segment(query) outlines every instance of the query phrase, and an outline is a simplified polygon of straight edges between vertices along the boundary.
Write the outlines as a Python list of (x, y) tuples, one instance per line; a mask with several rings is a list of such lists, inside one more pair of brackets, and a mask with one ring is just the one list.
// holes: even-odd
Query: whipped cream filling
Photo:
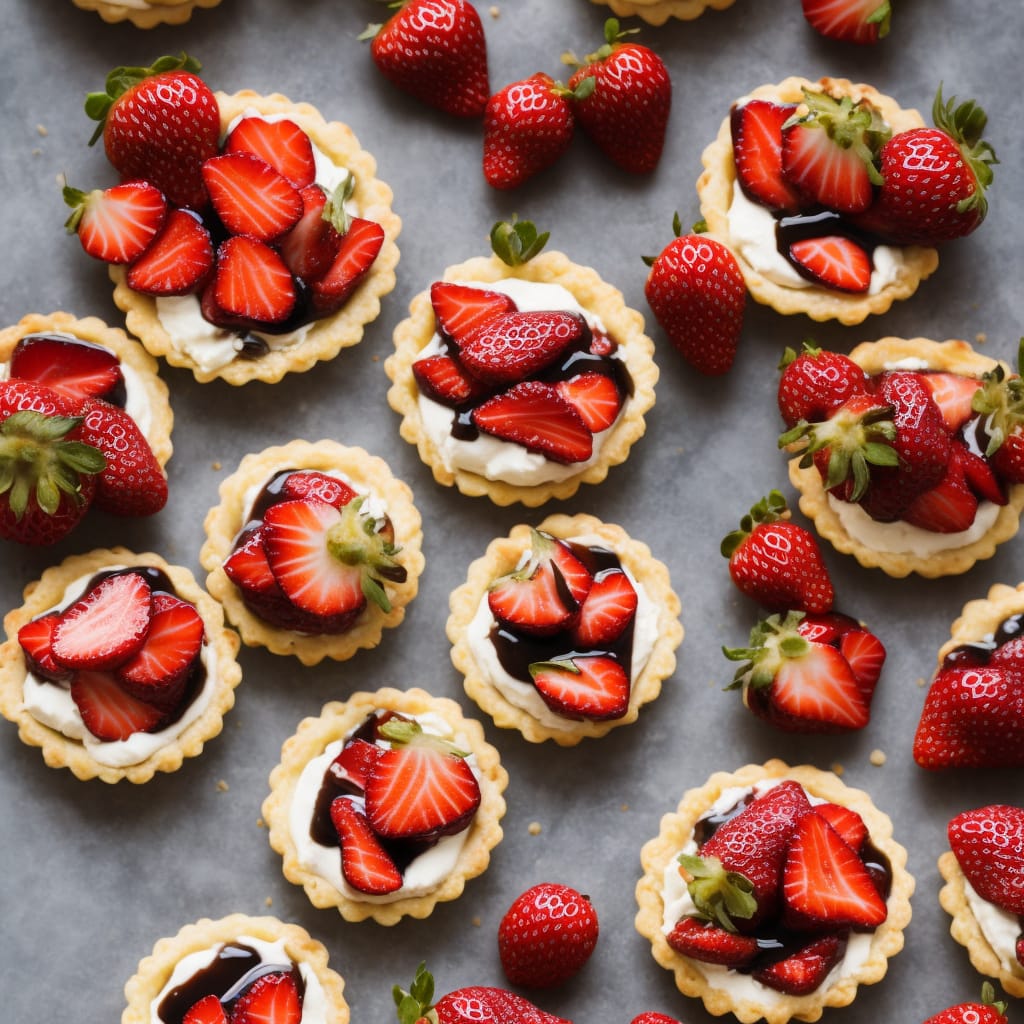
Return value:
[[(749, 1001), (773, 1008), (793, 998), (787, 994), (764, 985), (748, 974), (723, 966), (687, 958), (691, 966), (705, 977), (715, 988), (728, 992), (734, 1001)], [(699, 845), (692, 837), (673, 855), (665, 866), (662, 891), (663, 913), (662, 933), (668, 935), (682, 917), (695, 915), (696, 910), (676, 858), (681, 854), (697, 854)], [(843, 956), (824, 979), (818, 989), (826, 990), (841, 979), (857, 972), (869, 958), (873, 932), (850, 932)], [(730, 787), (723, 789), (719, 797), (705, 813), (704, 817), (726, 813), (753, 792), (755, 800), (784, 780), (769, 779), (758, 782), (752, 787)], [(826, 802), (805, 790), (811, 805)]]
[[(158, 1012), (160, 1004), (170, 991), (187, 982), (197, 973), (210, 965), (217, 957), (224, 944), (219, 944), (213, 947), (186, 955), (176, 965), (168, 981), (150, 1004), (150, 1024), (167, 1024)], [(327, 1018), (327, 999), (320, 981), (310, 966), (300, 961), (298, 967), (305, 989), (302, 999), (302, 1013), (299, 1024), (324, 1024)], [(293, 963), (292, 959), (286, 951), (284, 939), (273, 942), (241, 934), (232, 943), (248, 946), (256, 951), (264, 964), (280, 965), (283, 969), (290, 970)]]
[(1024, 968), (1016, 958), (1016, 943), (1022, 932), (1020, 918), (1016, 915), (981, 897), (964, 876), (964, 890), (969, 907), (985, 939), (997, 957), (1003, 970), (1018, 977), (1024, 977)]
[[(423, 427), (448, 471), (464, 470), (494, 480), (522, 486), (558, 482), (576, 475), (598, 461), (605, 438), (614, 426), (593, 435), (593, 451), (589, 460), (568, 464), (560, 464), (518, 445), (483, 433), (471, 441), (454, 438), (451, 429), (456, 414), (453, 410), (421, 394), (418, 399), (418, 408)], [(557, 284), (508, 278), (493, 282), (465, 281), (459, 283), (510, 295), (520, 311), (563, 310), (581, 315), (591, 327), (604, 332), (605, 328), (599, 317), (583, 308), (568, 290)], [(444, 347), (440, 337), (436, 332), (417, 358), (439, 354)], [(610, 358), (623, 358), (619, 349)], [(620, 417), (629, 401), (627, 395)]]
[[(413, 859), (403, 870), (403, 883), (400, 889), (387, 895), (371, 895), (360, 892), (349, 885), (343, 876), (340, 846), (324, 846), (314, 842), (310, 833), (316, 802), (325, 773), (344, 746), (345, 739), (330, 743), (321, 755), (309, 761), (303, 769), (297, 782), (289, 810), (289, 829), (298, 860), (302, 867), (318, 875), (349, 899), (367, 903), (390, 903), (404, 898), (424, 895), (436, 889), (453, 871), (468, 837), (472, 822), (460, 832), (443, 837), (434, 845)], [(411, 717), (428, 733), (445, 738), (461, 749), (470, 749), (465, 738), (452, 732), (450, 725), (442, 716), (429, 712)], [(476, 778), (480, 777), (475, 755), (470, 753), (466, 759)], [(362, 810), (365, 801), (353, 795), (352, 801)], [(383, 740), (377, 740), (378, 745), (388, 750), (389, 744)]]
[[(532, 683), (518, 679), (509, 674), (501, 664), (490, 635), (496, 621), (491, 613), (486, 592), (467, 630), (468, 643), (477, 667), (490, 683), (508, 702), (524, 711), (547, 728), (569, 732), (578, 726), (577, 722), (568, 720), (549, 709)], [(638, 601), (633, 626), (634, 630), (630, 671), (630, 679), (634, 684), (647, 662), (658, 638), (659, 608), (626, 566), (621, 566), (636, 591)], [(589, 547), (609, 547), (604, 539), (596, 536), (586, 535), (564, 539)], [(532, 553), (528, 548), (520, 559), (519, 566), (525, 565)]]
[[(153, 732), (136, 732), (125, 740), (105, 741), (94, 736), (86, 726), (68, 687), (41, 679), (30, 672), (26, 673), (23, 686), (22, 707), (36, 720), (72, 740), (79, 741), (94, 760), (108, 767), (120, 768), (140, 763), (177, 739), (186, 728), (202, 716), (211, 701), (218, 683), (217, 660), (205, 639), (199, 655), (207, 675), (201, 689), (178, 719), (164, 728)], [(60, 611), (76, 601), (84, 592), (94, 573), (88, 573), (71, 582), (66, 589), (60, 602), (43, 612)], [(113, 565), (104, 568), (112, 570), (126, 567)]]

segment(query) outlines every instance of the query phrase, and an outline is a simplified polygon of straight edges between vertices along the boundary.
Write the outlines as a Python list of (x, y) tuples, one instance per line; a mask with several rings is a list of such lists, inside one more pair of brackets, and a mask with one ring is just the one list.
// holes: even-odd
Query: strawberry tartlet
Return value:
[(426, 918), (438, 902), (459, 898), (467, 881), (486, 870), (492, 848), (501, 840), (507, 778), (496, 750), (486, 743), (480, 723), (464, 718), (457, 704), (415, 688), (405, 691), (386, 688), (373, 693), (354, 693), (346, 702), (326, 704), (319, 717), (305, 719), (283, 747), (281, 762), (270, 775), (271, 792), (263, 806), (273, 848), (282, 855), (284, 877), (303, 888), (315, 907), (336, 907), (344, 918), (355, 922), (370, 918), (389, 926), (406, 916)]
[(635, 16), (652, 25), (661, 26), (672, 17), (684, 20), (693, 20), (709, 9), (723, 10), (731, 6), (736, 0), (592, 0), (592, 2), (607, 4), (617, 16), (622, 17)]
[(711, 1014), (732, 1013), (745, 1024), (764, 1018), (770, 1024), (819, 1019), (825, 1007), (848, 1005), (860, 986), (882, 980), (890, 958), (901, 950), (915, 881), (905, 868), (906, 850), (892, 839), (892, 824), (864, 792), (845, 786), (834, 774), (775, 760), (713, 775), (704, 786), (686, 792), (677, 810), (663, 817), (659, 836), (644, 845), (641, 856), (645, 873), (637, 885), (637, 930), (650, 940), (656, 962), (673, 971), (679, 991), (701, 998)]
[(190, 572), (151, 553), (137, 554), (117, 548), (68, 558), (25, 589), (25, 603), (5, 616), (6, 642), (0, 650), (0, 713), (18, 725), (20, 738), (28, 745), (40, 747), (49, 767), (68, 767), (77, 778), (144, 783), (157, 772), (175, 771), (223, 729), (223, 717), (234, 704), (234, 690), (241, 678), (237, 634), (224, 627), (222, 608), (198, 586)]
[(128, 21), (137, 28), (146, 29), (166, 24), (177, 25), (187, 22), (196, 8), (203, 9), (217, 6), (222, 0), (73, 0), (74, 5), (84, 10), (95, 11), (105, 22), (113, 24)]

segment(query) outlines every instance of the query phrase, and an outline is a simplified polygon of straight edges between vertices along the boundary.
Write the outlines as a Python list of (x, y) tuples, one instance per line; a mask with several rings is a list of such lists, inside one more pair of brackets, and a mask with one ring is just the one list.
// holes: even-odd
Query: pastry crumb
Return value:
[(262, 817), (258, 817), (256, 823), (258, 828), (266, 828), (266, 823)]
[(840, 762), (836, 762), (831, 766), (831, 770), (838, 776), (843, 775), (845, 770), (844, 766)]
[(374, 355), (370, 358), (372, 362), (377, 363), (381, 360), (379, 355)]
[(887, 757), (883, 750), (876, 748), (869, 754), (869, 760), (872, 765), (880, 767), (885, 764)]
[(41, 124), (37, 124), (36, 128), (37, 132), (40, 136), (45, 137), (48, 135), (48, 131), (45, 126)]
[(915, 684), (919, 687), (924, 687), (926, 684), (926, 679), (923, 677), (919, 677)]
[(227, 792), (229, 789), (229, 784), (224, 780), (222, 779), (217, 782), (217, 788), (219, 792)]
[(476, 927), (480, 927), (482, 924), (482, 919), (478, 916), (474, 916), (471, 921), (472, 926)]
[(975, 342), (979, 344), (983, 344), (987, 342), (987, 334), (984, 332), (978, 332), (975, 336)]
[(542, 831), (542, 827), (540, 823), (536, 821), (529, 823), (527, 830), (529, 834), (534, 836), (539, 835)]
[(272, 897), (268, 896), (265, 900), (265, 906), (269, 908), (273, 905), (273, 901)]
[(222, 463), (219, 461), (215, 461), (211, 463), (211, 469), (215, 471), (220, 471), (222, 468)]
[(626, 812), (630, 809), (628, 803), (624, 803), (620, 805), (620, 811), (622, 812)]
[(36, 157), (42, 155), (42, 149), (39, 147), (34, 147), (31, 151), (31, 156)]
[(489, 13), (492, 18), (497, 19), (500, 15), (500, 8), (496, 5), (492, 5), (489, 9)]

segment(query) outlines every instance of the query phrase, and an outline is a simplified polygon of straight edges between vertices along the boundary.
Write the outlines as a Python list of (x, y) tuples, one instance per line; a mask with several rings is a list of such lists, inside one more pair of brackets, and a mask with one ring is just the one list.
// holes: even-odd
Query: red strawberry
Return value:
[(52, 647), (53, 630), (59, 618), (59, 612), (50, 612), (26, 623), (18, 631), (18, 642), (21, 647), (28, 671), (39, 678), (56, 682), (64, 682), (70, 679), (71, 671), (58, 664), (53, 658)]
[(134, 656), (142, 648), (150, 627), (152, 612), (152, 593), (148, 582), (140, 573), (124, 572), (107, 577), (63, 611), (53, 631), (52, 654), (57, 663), (71, 669), (107, 670), (115, 668)]
[(147, 181), (131, 181), (103, 190), (96, 189), (87, 193), (69, 186), (64, 187), (63, 194), (65, 201), (73, 210), (65, 225), (69, 233), (77, 233), (83, 248), (89, 255), (109, 263), (129, 264), (141, 255), (160, 231), (167, 214), (167, 203), (162, 193)]
[(426, 104), (458, 117), (478, 117), (483, 113), (489, 94), (486, 42), (480, 17), (473, 5), (465, 0), (412, 0), (405, 4), (382, 26), (370, 26), (375, 32), (370, 48), (372, 59), (378, 68), (393, 84)]
[(569, 464), (588, 461), (593, 453), (593, 436), (575, 409), (561, 397), (554, 386), (537, 381), (523, 381), (507, 391), (484, 402), (472, 411), (472, 422), (478, 429), (497, 438), (517, 444), (554, 462)]
[(965, 480), (971, 491), (981, 499), (1000, 505), (1006, 504), (1008, 500), (1005, 490), (990, 462), (980, 454), (970, 449), (960, 437), (954, 436), (951, 443), (950, 468), (962, 473)]
[(106, 91), (88, 94), (84, 108), (89, 117), (100, 122), (90, 144), (103, 135), (106, 154), (123, 179), (144, 179), (158, 188), (174, 205), (203, 209), (207, 200), (200, 171), (201, 164), (219, 151), (220, 117), (215, 94), (194, 74), (200, 69), (197, 61), (182, 54), (177, 57), (162, 57), (150, 68), (117, 68), (107, 77)]
[(887, 918), (886, 905), (864, 863), (823, 817), (817, 814), (807, 814), (800, 820), (790, 841), (783, 871), (783, 895), (787, 916), (801, 925), (835, 928), (850, 927), (875, 928)]
[(300, 190), (313, 183), (316, 176), (315, 158), (310, 138), (298, 124), (287, 118), (271, 121), (255, 115), (241, 119), (232, 129), (225, 141), (222, 152), (228, 154), (247, 152), (263, 160), (288, 181), (295, 189)]
[(872, 262), (868, 252), (858, 243), (843, 235), (829, 235), (821, 237), (797, 240), (790, 245), (788, 255), (802, 275), (828, 288), (851, 293), (863, 293), (868, 291), (871, 282)]
[(891, 9), (889, 0), (802, 0), (804, 17), (816, 31), (827, 38), (859, 44), (874, 44), (889, 33)]
[(1007, 1024), (1006, 1003), (995, 999), (995, 992), (990, 982), (983, 983), (981, 996), (982, 1002), (963, 1003), (950, 1007), (927, 1019), (923, 1024)]
[(359, 892), (371, 895), (380, 896), (398, 891), (403, 885), (402, 875), (391, 858), (381, 845), (365, 816), (351, 799), (339, 795), (331, 802), (330, 815), (341, 845), (343, 876), (346, 882)]
[(182, 1024), (228, 1024), (227, 1016), (219, 999), (214, 993), (202, 998), (189, 1009), (182, 1020)]
[(382, 748), (373, 743), (357, 738), (347, 742), (332, 763), (329, 770), (333, 778), (349, 780), (361, 790), (365, 790), (366, 782), (370, 769), (382, 752)]
[(357, 492), (344, 481), (336, 477), (314, 470), (303, 470), (290, 473), (281, 483), (278, 500), (282, 501), (314, 498), (339, 509), (348, 504), (357, 497)]
[(742, 935), (694, 917), (684, 917), (676, 923), (666, 937), (669, 946), (681, 954), (702, 962), (716, 964), (732, 968), (742, 968), (752, 961), (759, 951), (757, 939), (750, 935)]
[[(573, 109), (578, 123), (603, 153), (622, 169), (635, 174), (650, 173), (657, 167), (662, 151), (671, 105), (672, 87), (668, 70), (660, 57), (644, 45), (622, 41), (636, 30), (620, 31), (618, 19), (609, 18), (604, 25), (605, 44), (599, 49), (585, 58), (585, 63), (575, 71), (567, 85), (574, 94)], [(580, 90), (586, 82), (593, 83)]]
[(213, 282), (214, 296), (218, 307), (229, 315), (264, 324), (276, 324), (287, 320), (295, 308), (297, 297), (294, 279), (277, 252), (269, 246), (257, 239), (239, 235), (227, 238), (218, 249), (216, 274)]
[(418, 387), (424, 396), (449, 408), (458, 408), (478, 399), (487, 394), (489, 389), (469, 374), (460, 363), (448, 355), (441, 354), (421, 358), (413, 363), (412, 368)]
[(378, 223), (353, 216), (347, 230), (342, 237), (339, 248), (329, 268), (313, 282), (311, 292), (313, 307), (318, 315), (324, 316), (341, 308), (372, 267), (383, 245), (385, 238), (384, 230)]
[(329, 198), (321, 186), (313, 184), (303, 188), (299, 193), (302, 204), (302, 214), (293, 227), (277, 241), (276, 246), (285, 264), (294, 276), (310, 282), (325, 273), (335, 258), (341, 243), (341, 228), (347, 229), (348, 220), (341, 203), (336, 203), (334, 197)]
[(612, 657), (601, 654), (580, 654), (570, 658), (530, 664), (529, 669), (535, 687), (546, 705), (560, 717), (598, 721), (612, 720), (622, 717), (629, 708), (630, 678), (623, 666)]
[(952, 434), (959, 430), (975, 414), (972, 405), (974, 396), (983, 385), (980, 379), (949, 372), (934, 371), (919, 374), (921, 381), (929, 391), (933, 400), (940, 407), (947, 430)]
[(81, 429), (83, 440), (100, 450), (106, 458), (106, 465), (97, 478), (96, 505), (108, 514), (129, 516), (147, 516), (160, 511), (166, 503), (168, 495), (167, 480), (144, 435), (127, 412), (100, 399), (89, 399), (82, 406), (83, 419)]
[(731, 136), (737, 179), (743, 192), (754, 202), (774, 212), (793, 214), (799, 212), (802, 200), (798, 192), (785, 178), (782, 171), (782, 126), (798, 110), (795, 104), (779, 104), (765, 99), (751, 99), (745, 103), (733, 106), (730, 116)]
[(974, 523), (979, 501), (968, 484), (962, 467), (958, 461), (951, 459), (946, 474), (936, 486), (918, 495), (904, 509), (901, 517), (906, 523), (936, 533), (957, 533), (967, 529)]
[(751, 975), (755, 980), (768, 987), (793, 996), (807, 995), (818, 989), (828, 974), (842, 957), (846, 947), (846, 940), (836, 935), (826, 935), (812, 941), (794, 953), (765, 967), (755, 970)]
[(872, 633), (866, 629), (854, 628), (843, 633), (839, 640), (839, 650), (868, 699), (878, 679), (886, 657), (886, 651), (880, 640)]
[(633, 1018), (630, 1024), (681, 1024), (677, 1019), (655, 1011), (646, 1011)]
[(295, 981), (290, 973), (274, 973), (263, 974), (238, 998), (232, 1010), (230, 1024), (299, 1024), (302, 1016), (302, 1000)]
[(814, 804), (813, 809), (815, 813), (821, 815), (832, 827), (844, 842), (853, 850), (859, 853), (868, 835), (867, 826), (858, 812), (851, 808), (833, 803)]
[(510, 84), (489, 99), (484, 115), (483, 170), (487, 183), (495, 188), (505, 190), (517, 187), (558, 160), (568, 148), (572, 140), (574, 128), (573, 111), (569, 101), (569, 90), (558, 84), (545, 73), (539, 72), (529, 78)]
[(428, 839), (459, 832), (468, 824), (480, 804), (481, 792), (475, 776), (464, 755), (445, 740), (424, 732), (417, 722), (392, 720), (380, 727), (379, 733), (392, 744), (376, 758), (367, 775), (365, 791), (366, 816), (375, 833), (383, 839)]
[(502, 625), (536, 636), (550, 635), (574, 624), (592, 585), (591, 574), (565, 543), (547, 534), (532, 529), (528, 559), (522, 566), (492, 582), (488, 594), (489, 609)]
[(746, 297), (746, 288), (738, 264), (730, 251), (718, 241), (697, 233), (674, 238), (653, 262), (645, 286), (645, 294), (653, 314), (673, 345), (694, 368), (707, 375), (726, 374), (734, 361), (742, 328)]
[(593, 952), (599, 936), (598, 918), (590, 899), (570, 886), (548, 882), (532, 886), (515, 899), (502, 918), (498, 930), (498, 949), (502, 967), (508, 980), (514, 985), (533, 988), (552, 988), (565, 983), (582, 969)]
[(581, 315), (560, 311), (531, 311), (510, 313), (486, 321), (461, 340), (460, 360), (471, 375), (488, 384), (503, 386), (518, 383), (549, 366), (571, 347), (589, 343), (589, 328)]
[(209, 232), (199, 219), (188, 211), (172, 209), (168, 214), (164, 227), (146, 251), (128, 268), (127, 283), (135, 291), (156, 296), (181, 295), (198, 291), (206, 280), (214, 264), (214, 252)]
[(596, 434), (612, 426), (622, 408), (622, 399), (618, 387), (612, 378), (604, 374), (592, 371), (587, 371), (560, 382), (556, 386), (559, 393), (580, 415), (589, 430)]
[(741, 520), (740, 529), (729, 534), (722, 540), (721, 553), (728, 558), (731, 578), (741, 592), (772, 611), (799, 610), (820, 613), (830, 611), (834, 600), (834, 589), (817, 541), (808, 529), (789, 521), (789, 511), (781, 492), (773, 491), (752, 507), (749, 514)]
[(983, 899), (1014, 915), (1024, 915), (1024, 809), (1006, 804), (994, 804), (960, 813), (949, 822), (948, 831), (950, 846), (966, 879)]
[(70, 694), (82, 717), (83, 723), (90, 733), (102, 741), (116, 741), (128, 739), (133, 733), (152, 731), (160, 725), (165, 716), (165, 711), (125, 693), (111, 673), (97, 670), (81, 670), (75, 672), (71, 685)]
[(43, 334), (30, 334), (20, 339), (11, 354), (9, 369), (10, 377), (32, 381), (49, 388), (66, 398), (76, 406), (88, 397), (103, 397), (123, 385), (123, 376), (117, 354), (103, 346), (67, 336)]
[(613, 569), (597, 575), (583, 603), (579, 620), (573, 632), (574, 641), (586, 648), (596, 648), (614, 643), (634, 619), (638, 601), (637, 594), (627, 575), (622, 570)]
[(781, 373), (777, 397), (779, 410), (787, 426), (791, 428), (801, 420), (812, 422), (824, 420), (850, 398), (867, 392), (868, 378), (864, 371), (846, 355), (822, 350), (806, 340), (799, 355), (787, 347), (780, 365)]
[(272, 241), (291, 229), (303, 212), (303, 199), (288, 180), (263, 159), (249, 152), (240, 151), (213, 157), (202, 165), (203, 179), (214, 210), (226, 228), (234, 234), (250, 236), (261, 241)]
[(430, 291), (430, 297), (438, 331), (445, 339), (460, 345), (463, 338), (487, 321), (504, 314), (515, 312), (517, 308), (513, 300), (504, 293), (473, 286), (444, 281), (433, 282)]
[[(984, 428), (989, 440), (984, 454), (1002, 481), (1008, 484), (1024, 482), (1024, 382), (1019, 375), (1008, 375), (1000, 364), (993, 370), (983, 376), (981, 388), (972, 400), (973, 410), (984, 417)], [(1024, 344), (1018, 349), (1018, 367), (1024, 360)]]

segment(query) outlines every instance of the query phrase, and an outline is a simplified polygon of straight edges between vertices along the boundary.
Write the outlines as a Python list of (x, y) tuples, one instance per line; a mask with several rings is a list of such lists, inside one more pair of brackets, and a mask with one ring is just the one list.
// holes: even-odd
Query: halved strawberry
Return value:
[(487, 387), (467, 373), (462, 365), (446, 353), (417, 359), (412, 366), (413, 373), (422, 394), (426, 397), (450, 408), (457, 408), (479, 398), (488, 393)]
[(215, 211), (226, 228), (235, 235), (245, 235), (266, 242), (280, 237), (297, 222), (303, 211), (303, 202), (296, 188), (267, 162), (251, 153), (240, 151), (210, 158), (202, 165), (202, 176)]
[(888, 34), (891, 14), (890, 0), (802, 0), (803, 13), (809, 24), (818, 32), (827, 38), (864, 45), (875, 43), (881, 38)]
[(281, 484), (279, 501), (314, 498), (340, 509), (356, 498), (357, 492), (343, 480), (315, 470), (303, 470), (290, 473)]
[(182, 295), (199, 291), (214, 265), (214, 252), (209, 232), (198, 217), (186, 209), (172, 209), (168, 214), (163, 228), (145, 252), (128, 267), (127, 280), (129, 287), (141, 293), (158, 296)]
[(384, 243), (385, 233), (380, 224), (362, 218), (352, 217), (348, 229), (342, 237), (340, 246), (332, 263), (323, 275), (313, 282), (311, 293), (313, 306), (318, 315), (326, 315), (341, 308), (372, 267)]
[(463, 338), (488, 320), (518, 310), (515, 302), (506, 294), (471, 285), (466, 285), (444, 281), (433, 282), (429, 292), (439, 334), (447, 340), (460, 345)]
[(163, 710), (127, 694), (118, 683), (115, 676), (109, 672), (93, 670), (81, 670), (74, 673), (71, 685), (70, 694), (82, 717), (83, 723), (92, 735), (103, 741), (115, 741), (128, 739), (135, 732), (148, 732), (158, 727), (166, 715)]
[(263, 527), (259, 526), (248, 535), (241, 543), (237, 544), (222, 566), (225, 573), (231, 581), (243, 591), (255, 594), (269, 594), (280, 591), (272, 572), (263, 547)]
[(961, 464), (951, 458), (945, 475), (937, 485), (913, 498), (903, 510), (902, 519), (909, 524), (936, 533), (958, 533), (968, 529), (975, 520), (978, 507), (978, 499), (968, 484)]
[(460, 359), (471, 374), (486, 383), (503, 386), (518, 383), (549, 366), (570, 347), (589, 342), (589, 329), (584, 319), (577, 314), (561, 311), (518, 311), (487, 320), (463, 338), (460, 347)]
[(395, 892), (403, 886), (403, 876), (381, 844), (365, 816), (352, 800), (344, 796), (338, 796), (331, 802), (330, 815), (341, 845), (342, 871), (345, 881), (359, 892), (371, 895), (381, 896)]
[(827, 802), (813, 805), (814, 812), (824, 817), (841, 838), (856, 852), (860, 851), (868, 835), (868, 829), (861, 815), (852, 808), (834, 803)]
[(71, 669), (107, 670), (118, 666), (137, 654), (145, 641), (150, 626), (152, 610), (152, 592), (146, 578), (137, 572), (120, 572), (102, 580), (62, 612), (53, 632), (52, 654), (57, 663)]
[(124, 382), (117, 354), (105, 347), (68, 336), (44, 334), (33, 334), (21, 338), (16, 345), (10, 359), (9, 372), (11, 378), (31, 380), (52, 389), (76, 404), (90, 397), (104, 397)]
[(260, 323), (271, 324), (280, 323), (288, 319), (295, 307), (297, 296), (294, 279), (277, 252), (263, 242), (247, 236), (232, 236), (225, 240), (218, 249), (216, 272), (213, 285), (216, 305), (228, 315)]
[(630, 691), (629, 675), (620, 663), (610, 656), (585, 654), (561, 660), (531, 664), (529, 669), (535, 687), (547, 706), (557, 714), (567, 718), (600, 721), (620, 718), (628, 710)]
[(734, 161), (738, 181), (744, 193), (758, 204), (776, 212), (797, 213), (802, 205), (799, 193), (785, 178), (782, 171), (782, 125), (798, 110), (795, 104), (779, 104), (765, 99), (753, 99), (732, 108), (730, 122)]
[(61, 613), (54, 611), (27, 622), (18, 630), (18, 641), (23, 653), (28, 671), (39, 678), (54, 682), (64, 682), (71, 678), (72, 671), (60, 665), (54, 660), (52, 650), (52, 638), (54, 629)]
[(839, 650), (849, 666), (858, 683), (865, 692), (870, 695), (879, 678), (886, 656), (885, 647), (873, 633), (864, 629), (857, 628), (846, 631), (839, 639)]
[(153, 594), (151, 624), (143, 646), (136, 655), (118, 667), (116, 674), (121, 685), (130, 694), (164, 709), (172, 708), (181, 698), (190, 670), (201, 652), (205, 627), (202, 619), (194, 606), (168, 593), (158, 592)]
[(666, 937), (669, 946), (677, 952), (696, 960), (737, 969), (745, 966), (752, 961), (759, 951), (758, 940), (753, 936), (740, 934), (694, 917), (685, 917), (678, 921)]
[(870, 286), (872, 267), (871, 256), (857, 243), (843, 235), (830, 235), (822, 237), (797, 240), (790, 245), (789, 256), (806, 276), (828, 288), (853, 293), (866, 292)]
[(230, 1024), (300, 1024), (302, 1016), (302, 1002), (296, 983), (291, 974), (274, 972), (262, 975), (239, 997), (232, 1010)]
[(365, 802), (367, 819), (378, 836), (388, 839), (428, 839), (461, 831), (476, 812), (482, 798), (479, 784), (465, 756), (448, 742), (425, 732), (417, 722), (392, 720), (381, 726), (379, 733), (392, 744), (391, 749), (383, 751), (371, 767), (366, 781)]
[(811, 941), (796, 952), (767, 966), (754, 971), (751, 976), (765, 986), (793, 996), (807, 995), (817, 990), (835, 965), (839, 962), (846, 948), (846, 939), (837, 935), (826, 935)]
[(77, 232), (82, 248), (90, 255), (111, 264), (129, 264), (145, 251), (161, 229), (167, 216), (168, 204), (161, 191), (146, 181), (130, 181), (102, 190), (96, 189), (87, 193), (69, 186), (63, 188), (64, 201), (74, 209), (64, 225), (70, 234)]
[(638, 601), (637, 594), (627, 575), (621, 569), (613, 569), (595, 576), (592, 586), (583, 603), (579, 620), (573, 632), (573, 640), (585, 647), (595, 648), (610, 644), (619, 638), (635, 617)]
[(981, 499), (1000, 505), (1006, 505), (1008, 497), (990, 462), (979, 453), (971, 449), (959, 437), (953, 437), (950, 454), (950, 464), (958, 466), (971, 490)]
[(538, 381), (523, 381), (504, 393), (487, 400), (472, 411), (472, 421), (478, 429), (497, 438), (517, 444), (550, 460), (564, 465), (587, 461), (593, 455), (593, 435), (575, 409), (559, 395), (554, 386)]
[(622, 400), (617, 386), (612, 378), (602, 373), (591, 371), (576, 375), (568, 380), (558, 382), (556, 388), (561, 396), (577, 411), (589, 430), (595, 434), (611, 427), (617, 418), (622, 407)]
[(320, 185), (309, 185), (299, 192), (303, 207), (301, 216), (291, 229), (275, 243), (285, 264), (295, 276), (307, 282), (317, 279), (329, 269), (339, 250), (343, 234), (350, 222), (344, 209), (345, 190), (329, 198)]
[(197, 1001), (186, 1013), (182, 1020), (182, 1024), (228, 1024), (228, 1020), (222, 1004), (216, 994), (210, 994)]
[(356, 738), (346, 743), (329, 767), (330, 773), (336, 778), (349, 780), (361, 790), (365, 790), (366, 782), (370, 769), (384, 749), (374, 743)]
[(313, 183), (316, 176), (315, 156), (310, 138), (298, 124), (287, 118), (271, 121), (255, 115), (240, 120), (228, 135), (222, 149), (223, 154), (246, 152), (259, 157), (286, 179), (296, 189), (300, 190)]
[(948, 372), (921, 372), (920, 378), (941, 410), (946, 427), (951, 434), (956, 432), (970, 419), (975, 415), (972, 404), (975, 395), (984, 383), (979, 379)]

